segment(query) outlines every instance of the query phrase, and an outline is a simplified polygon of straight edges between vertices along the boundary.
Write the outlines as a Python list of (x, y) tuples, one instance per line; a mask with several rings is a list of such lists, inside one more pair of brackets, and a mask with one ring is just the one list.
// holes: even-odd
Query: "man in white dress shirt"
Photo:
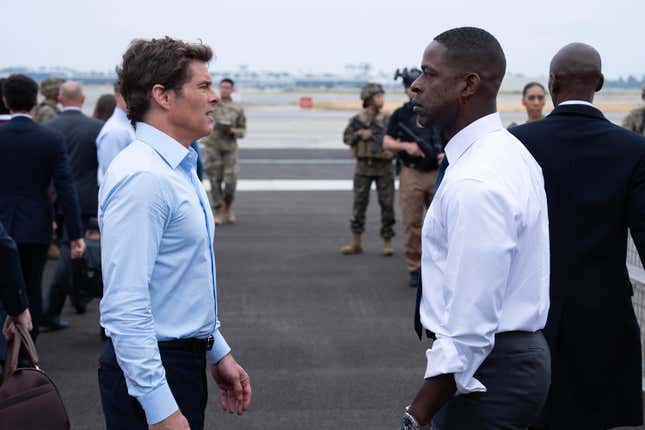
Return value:
[(114, 84), (114, 92), (116, 103), (114, 111), (111, 117), (107, 120), (96, 139), (98, 166), (97, 178), (99, 186), (101, 186), (110, 164), (119, 152), (135, 140), (135, 131), (130, 121), (127, 116), (127, 107), (123, 96), (122, 96), (119, 84), (117, 80)]
[(404, 416), (403, 429), (415, 429), (431, 422), (433, 430), (472, 429), (526, 429), (538, 416), (547, 395), (550, 377), (549, 351), (541, 331), (545, 324), (549, 307), (549, 238), (547, 205), (542, 172), (535, 160), (520, 142), (505, 130), (496, 111), (496, 96), (505, 72), (505, 56), (499, 43), (492, 35), (481, 29), (466, 27), (447, 31), (437, 36), (424, 52), (421, 75), (413, 84), (415, 110), (420, 124), (435, 124), (442, 128), (448, 141), (437, 181), (438, 189), (426, 216), (422, 232), (421, 280), (414, 325), (420, 336), (423, 329), (434, 341), (428, 350), (424, 384)]

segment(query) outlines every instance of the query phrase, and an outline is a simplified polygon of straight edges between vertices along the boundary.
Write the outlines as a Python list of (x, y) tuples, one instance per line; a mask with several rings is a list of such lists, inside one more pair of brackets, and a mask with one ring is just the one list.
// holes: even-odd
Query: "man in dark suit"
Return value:
[[(43, 123), (44, 126), (63, 135), (80, 204), (82, 230), (84, 231), (90, 219), (97, 216), (98, 187), (97, 180), (98, 161), (97, 156), (96, 139), (103, 125), (102, 121), (84, 115), (81, 110), (85, 99), (81, 85), (73, 81), (67, 81), (61, 85), (58, 99), (63, 107), (63, 111), (56, 117)], [(76, 286), (72, 285), (72, 266), (70, 256), (69, 242), (63, 223), (62, 232), (61, 253), (56, 272), (49, 291), (49, 301), (47, 309), (40, 324), (51, 330), (57, 330), (65, 328), (69, 325), (60, 319), (66, 296), (68, 292), (78, 312), (84, 312), (84, 302), (79, 293)]]
[(17, 245), (24, 279), (30, 304), (34, 328), (32, 334), (37, 337), (42, 305), (42, 276), (52, 232), (52, 213), (47, 191), (49, 184), (53, 180), (65, 218), (65, 226), (69, 234), (72, 258), (79, 258), (86, 247), (81, 236), (80, 211), (63, 137), (59, 134), (36, 124), (28, 114), (36, 104), (38, 86), (34, 80), (24, 75), (10, 75), (3, 85), (3, 101), (12, 115), (12, 119), (0, 127), (0, 220)]
[(510, 132), (526, 145), (543, 170), (549, 210), (551, 261), (551, 305), (545, 333), (552, 355), (552, 381), (549, 400), (544, 410), (545, 428), (597, 430), (642, 424), (643, 415), (641, 370), (642, 362), (639, 329), (631, 300), (633, 292), (626, 266), (627, 237), (630, 230), (641, 257), (645, 255), (645, 138), (609, 122), (592, 104), (594, 94), (603, 87), (600, 56), (592, 46), (577, 43), (565, 46), (554, 57), (550, 66), (549, 89), (556, 109), (543, 120), (513, 128)]

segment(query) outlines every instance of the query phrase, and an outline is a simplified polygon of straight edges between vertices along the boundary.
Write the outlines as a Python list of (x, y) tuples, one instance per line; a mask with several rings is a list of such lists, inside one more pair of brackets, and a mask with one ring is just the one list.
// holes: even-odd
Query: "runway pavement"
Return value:
[[(342, 256), (338, 249), (350, 238), (351, 191), (260, 191), (239, 193), (236, 208), (238, 224), (218, 226), (215, 242), (220, 321), (223, 333), (232, 347), (236, 358), (250, 374), (254, 390), (252, 407), (244, 417), (229, 416), (220, 410), (212, 380), (207, 415), (207, 429), (342, 429), (347, 428), (400, 429), (400, 415), (422, 382), (425, 363), (425, 347), (413, 334), (412, 321), (415, 291), (406, 286), (406, 271), (402, 253), (402, 230), (398, 205), (394, 257), (383, 257), (378, 236), (379, 214), (374, 193), (369, 209), (364, 256)], [(76, 315), (68, 306), (63, 315), (72, 325), (69, 330), (43, 334), (38, 343), (43, 367), (58, 385), (70, 415), (73, 430), (104, 429), (99, 398), (96, 369), (101, 343), (99, 335), (97, 303), (93, 301), (86, 315)], [(305, 151), (264, 150), (243, 150), (240, 155), (241, 179), (331, 180), (351, 180), (352, 165), (345, 151), (327, 150)], [(55, 264), (50, 260), (44, 285), (46, 290)]]

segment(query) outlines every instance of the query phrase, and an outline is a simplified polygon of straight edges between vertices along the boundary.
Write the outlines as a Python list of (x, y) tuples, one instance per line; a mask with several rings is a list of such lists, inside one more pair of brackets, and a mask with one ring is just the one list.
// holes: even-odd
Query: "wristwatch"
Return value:
[(421, 427), (417, 420), (409, 413), (410, 407), (410, 406), (405, 407), (405, 412), (402, 421), (402, 430), (421, 430)]

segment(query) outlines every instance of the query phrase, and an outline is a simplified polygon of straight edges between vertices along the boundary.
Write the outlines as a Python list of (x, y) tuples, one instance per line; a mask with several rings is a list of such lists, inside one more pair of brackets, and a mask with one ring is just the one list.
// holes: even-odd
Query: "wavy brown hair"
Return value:
[(133, 40), (123, 56), (121, 68), (117, 68), (118, 80), (118, 85), (127, 105), (129, 118), (133, 125), (142, 119), (150, 107), (151, 91), (156, 84), (162, 85), (165, 89), (180, 92), (184, 83), (190, 79), (188, 71), (190, 62), (195, 60), (209, 62), (213, 55), (211, 48), (203, 43), (193, 44), (174, 39), (167, 36), (161, 39), (153, 39), (149, 40), (139, 39)]

